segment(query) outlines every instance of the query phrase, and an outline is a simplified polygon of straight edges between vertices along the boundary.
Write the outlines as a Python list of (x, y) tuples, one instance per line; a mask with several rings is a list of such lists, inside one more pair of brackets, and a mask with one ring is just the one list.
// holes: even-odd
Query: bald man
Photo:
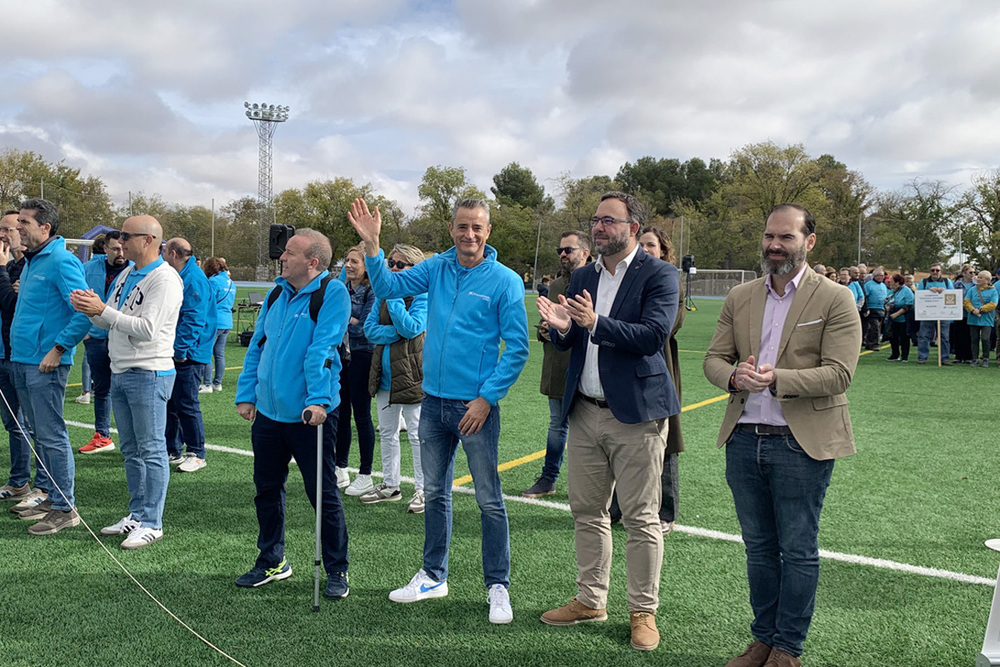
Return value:
[[(164, 261), (178, 272), (183, 282), (183, 302), (177, 324), (174, 342), (174, 361), (177, 375), (167, 410), (166, 443), (171, 465), (177, 465), (180, 472), (194, 472), (206, 467), (206, 455), (204, 429), (198, 394), (206, 366), (211, 361), (217, 326), (217, 313), (211, 298), (211, 289), (207, 278), (198, 265), (189, 242), (182, 238), (173, 238), (167, 242), (163, 255)], [(187, 451), (183, 451), (186, 443)]]
[(174, 336), (183, 297), (183, 285), (179, 276), (159, 255), (162, 233), (159, 223), (151, 216), (136, 216), (125, 220), (120, 238), (123, 257), (134, 263), (118, 275), (106, 300), (92, 289), (74, 291), (69, 298), (73, 307), (88, 316), (94, 325), (108, 330), (108, 352), (112, 372), (110, 394), (117, 425), (130, 497), (128, 514), (118, 522), (101, 530), (103, 535), (126, 535), (122, 549), (139, 549), (163, 538), (162, 517), (169, 477), (169, 468), (165, 435), (168, 399), (173, 389), (177, 373), (174, 366)]

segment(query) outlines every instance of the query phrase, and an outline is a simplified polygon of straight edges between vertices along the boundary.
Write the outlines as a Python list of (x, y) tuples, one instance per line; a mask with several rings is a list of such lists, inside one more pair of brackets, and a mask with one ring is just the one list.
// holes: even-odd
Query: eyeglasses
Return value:
[(131, 238), (136, 237), (152, 237), (152, 234), (144, 233), (135, 233), (121, 232), (121, 238), (122, 242), (128, 242)]
[(581, 248), (577, 246), (568, 246), (566, 247), (557, 247), (556, 249), (557, 255), (561, 255), (565, 253), (569, 254), (576, 250)]
[(408, 263), (400, 261), (394, 261), (390, 259), (386, 259), (389, 268), (398, 268), (402, 270), (409, 266), (413, 266), (413, 264)]
[(629, 223), (629, 220), (621, 219), (610, 216), (605, 216), (601, 217), (595, 216), (590, 219), (592, 227), (595, 227), (601, 224), (606, 227), (608, 227), (616, 223)]

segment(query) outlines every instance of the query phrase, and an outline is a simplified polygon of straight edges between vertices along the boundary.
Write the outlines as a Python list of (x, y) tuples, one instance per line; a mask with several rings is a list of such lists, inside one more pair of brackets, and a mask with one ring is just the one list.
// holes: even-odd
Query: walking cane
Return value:
[[(319, 612), (321, 564), (321, 528), (322, 506), (323, 435), (323, 424), (318, 424), (317, 429), (317, 462), (315, 502), (316, 515), (314, 569), (314, 591), (313, 612)], [(311, 419), (311, 411), (305, 411), (304, 417), (307, 424)]]

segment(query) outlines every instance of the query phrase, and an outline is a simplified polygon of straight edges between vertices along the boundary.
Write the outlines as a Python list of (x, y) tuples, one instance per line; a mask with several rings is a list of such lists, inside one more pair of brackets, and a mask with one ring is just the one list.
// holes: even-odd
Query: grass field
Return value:
[[(659, 622), (661, 648), (645, 655), (629, 649), (624, 566), (624, 532), (618, 525), (608, 623), (568, 628), (547, 627), (537, 620), (543, 611), (566, 602), (575, 593), (572, 525), (563, 476), (550, 503), (524, 502), (518, 495), (541, 471), (538, 458), (502, 470), (511, 527), (513, 625), (498, 628), (488, 623), (480, 560), (479, 514), (468, 484), (455, 497), (449, 597), (405, 606), (388, 602), (388, 591), (405, 583), (420, 566), (423, 519), (405, 513), (405, 502), (362, 507), (354, 498), (345, 502), (351, 553), (351, 596), (342, 602), (323, 601), (321, 613), (312, 613), (313, 515), (294, 469), (289, 481), (287, 555), (296, 573), (290, 580), (250, 591), (233, 587), (233, 579), (251, 566), (257, 550), (250, 457), (210, 450), (208, 468), (196, 474), (172, 475), (161, 543), (137, 552), (120, 552), (117, 538), (103, 540), (146, 587), (194, 629), (245, 665), (672, 665), (688, 667), (722, 665), (750, 641), (745, 563), (732, 501), (724, 479), (724, 455), (713, 446), (725, 405), (717, 400), (685, 411), (683, 425), (687, 450), (680, 458), (679, 530), (666, 538)], [(859, 454), (837, 462), (821, 522), (820, 546), (828, 551), (969, 575), (969, 582), (880, 567), (877, 561), (824, 559), (815, 617), (803, 660), (807, 666), (950, 666), (971, 664), (980, 649), (999, 559), (982, 541), (998, 536), (996, 397), (1000, 369), (886, 364), (887, 352), (862, 355), (849, 396)], [(228, 664), (149, 600), (114, 564), (82, 527), (41, 538), (26, 535), (26, 524), (3, 511), (0, 534), (4, 576), (0, 589), (0, 661), (7, 665), (219, 665)], [(502, 406), (501, 461), (518, 461), (544, 449), (548, 405), (538, 391), (542, 347), (533, 341), (528, 365)], [(118, 520), (126, 509), (127, 496), (120, 452), (77, 458), (76, 495), (81, 514), (95, 529)], [(700, 364), (722, 302), (699, 299), (679, 335), (685, 406), (693, 406), (721, 395), (703, 377)], [(233, 404), (236, 370), (229, 370), (223, 392), (202, 396), (208, 443), (249, 452), (249, 426), (235, 415)], [(80, 389), (70, 388), (65, 410), (75, 448), (89, 440), (93, 409), (71, 402)], [(244, 350), (233, 342), (227, 351), (229, 366), (239, 366)], [(455, 477), (468, 473), (460, 453)]]

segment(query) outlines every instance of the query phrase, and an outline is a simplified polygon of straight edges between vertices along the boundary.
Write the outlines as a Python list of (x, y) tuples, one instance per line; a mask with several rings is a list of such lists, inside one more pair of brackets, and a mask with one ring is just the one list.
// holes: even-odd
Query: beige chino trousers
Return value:
[(626, 557), (628, 602), (629, 610), (656, 613), (663, 553), (663, 540), (658, 513), (661, 497), (661, 476), (668, 430), (667, 418), (636, 424), (625, 424), (617, 421), (610, 410), (577, 398), (570, 415), (567, 440), (569, 499), (573, 516), (578, 573), (578, 600), (590, 608), (606, 609), (612, 556), (612, 539), (609, 509), (613, 490), (617, 490), (623, 525), (627, 533)]

